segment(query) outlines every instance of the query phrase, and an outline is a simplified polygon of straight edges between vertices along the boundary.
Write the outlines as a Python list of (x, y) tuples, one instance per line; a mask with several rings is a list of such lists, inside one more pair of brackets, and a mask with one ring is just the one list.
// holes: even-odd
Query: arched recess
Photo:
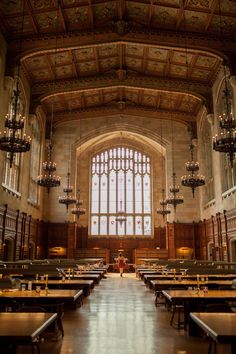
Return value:
[[(147, 116), (138, 117), (134, 114), (132, 117), (119, 114), (120, 115), (101, 116), (97, 116), (96, 119), (82, 119), (78, 122), (71, 122), (58, 125), (54, 135), (55, 146), (54, 153), (54, 157), (55, 161), (60, 160), (60, 169), (66, 171), (68, 167), (68, 154), (66, 154), (69, 142), (71, 146), (71, 182), (74, 187), (74, 191), (80, 190), (81, 193), (80, 198), (84, 200), (84, 207), (88, 209), (89, 203), (88, 201), (89, 191), (88, 187), (81, 187), (81, 185), (87, 185), (89, 180), (88, 169), (89, 171), (90, 156), (103, 148), (105, 143), (107, 147), (114, 143), (115, 138), (118, 142), (121, 134), (128, 145), (135, 148), (138, 145), (143, 147), (143, 152), (147, 151), (149, 155), (153, 156), (154, 161), (160, 160), (161, 154), (165, 156), (165, 172), (166, 170), (164, 185), (169, 187), (172, 183), (172, 171), (173, 173), (172, 155), (176, 160), (175, 172), (179, 181), (185, 170), (185, 163), (189, 156), (189, 137), (187, 124), (169, 120), (161, 120), (158, 116), (154, 119)], [(179, 208), (179, 213), (172, 213), (169, 221), (176, 219), (189, 221), (188, 220), (197, 219), (196, 204), (191, 201), (192, 205), (185, 208)], [(56, 212), (49, 207), (48, 212), (53, 221), (62, 220), (65, 216), (65, 208), (59, 206)], [(162, 185), (161, 180), (154, 181), (155, 185), (159, 190), (155, 195), (156, 207), (159, 207), (159, 201), (162, 197), (161, 193)], [(86, 219), (88, 213), (80, 217), (79, 222), (86, 226)], [(62, 140), (65, 152), (62, 160)], [(187, 194), (188, 190), (184, 190), (180, 193)], [(72, 215), (70, 220), (74, 220)]]
[(36, 250), (35, 243), (32, 241), (30, 241), (29, 246), (29, 258), (30, 260), (34, 260), (35, 258)]
[[(76, 159), (75, 176), (75, 183), (76, 189), (80, 189), (81, 193), (81, 198), (84, 202), (84, 207), (87, 208), (90, 204), (90, 188), (91, 178), (90, 171), (91, 157), (103, 150), (111, 147), (120, 146), (128, 147), (140, 150), (150, 156), (152, 161), (152, 198), (153, 212), (157, 209), (161, 195), (162, 186), (167, 184), (166, 163), (163, 172), (162, 159), (163, 155), (166, 161), (167, 149), (169, 150), (169, 142), (156, 134), (156, 138), (155, 140), (143, 135), (129, 131), (126, 131), (117, 129), (112, 132), (102, 132), (104, 133), (99, 135), (97, 134), (89, 135), (75, 142)], [(156, 213), (153, 213), (153, 220), (155, 225), (162, 223), (162, 218), (158, 217)], [(80, 220), (86, 224), (89, 223), (89, 211), (88, 209), (86, 215), (82, 216)], [(160, 144), (162, 141), (162, 147)]]
[[(221, 132), (219, 125), (220, 116), (224, 113), (226, 108), (225, 105), (226, 104), (225, 100), (225, 96), (224, 94), (227, 87), (229, 96), (228, 109), (233, 111), (234, 113), (235, 109), (234, 105), (233, 88), (229, 79), (229, 68), (225, 67), (220, 76), (219, 83), (217, 89), (215, 101), (215, 114), (216, 118), (215, 131), (216, 134), (220, 134)], [(233, 169), (230, 163), (228, 154), (224, 153), (219, 153), (220, 160), (221, 182), (221, 188), (223, 193), (225, 193), (232, 188), (234, 188), (236, 183), (236, 164), (234, 159), (233, 165)], [(232, 108), (231, 106), (232, 103)]]
[(232, 262), (236, 262), (236, 236), (234, 236), (234, 237), (230, 239), (229, 247), (230, 257), (230, 261)]
[(211, 240), (209, 243), (208, 241), (207, 248), (207, 260), (213, 261), (215, 258), (214, 251), (215, 253), (214, 244)]
[(5, 238), (4, 245), (5, 245), (4, 247), (3, 260), (6, 261), (14, 261), (14, 254), (15, 250), (14, 245), (14, 238), (10, 237), (6, 237), (8, 238)]
[(98, 145), (102, 141), (104, 142), (110, 140), (121, 137), (121, 133), (123, 138), (137, 142), (149, 147), (151, 146), (153, 150), (166, 153), (166, 149), (168, 148), (168, 144), (170, 144), (170, 140), (167, 139), (160, 135), (160, 128), (155, 131), (146, 128), (123, 123), (122, 124), (110, 125), (96, 129), (89, 133), (85, 136), (79, 136), (77, 140), (75, 140), (74, 145), (76, 149), (76, 155), (78, 156), (91, 145)]

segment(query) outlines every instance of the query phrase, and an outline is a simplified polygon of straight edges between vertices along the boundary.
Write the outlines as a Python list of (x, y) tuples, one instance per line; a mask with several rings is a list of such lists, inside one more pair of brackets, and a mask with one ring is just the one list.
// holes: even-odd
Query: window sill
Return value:
[(27, 200), (28, 204), (36, 209), (37, 209), (41, 208), (38, 206), (40, 205), (36, 203), (31, 201), (28, 199)]
[(127, 239), (148, 239), (148, 238), (152, 239), (155, 237), (152, 235), (125, 235), (121, 236), (115, 235), (88, 235), (88, 238), (97, 239)]
[(222, 200), (223, 200), (229, 197), (234, 194), (235, 194), (236, 190), (236, 186), (233, 187), (225, 192), (223, 193), (222, 194)]
[(215, 205), (215, 199), (212, 200), (206, 204), (204, 206), (204, 210), (205, 210)]
[(21, 193), (20, 193), (17, 191), (13, 189), (6, 185), (7, 184), (2, 183), (2, 188), (3, 188), (5, 192), (7, 192), (12, 195), (16, 197), (17, 198), (21, 198)]

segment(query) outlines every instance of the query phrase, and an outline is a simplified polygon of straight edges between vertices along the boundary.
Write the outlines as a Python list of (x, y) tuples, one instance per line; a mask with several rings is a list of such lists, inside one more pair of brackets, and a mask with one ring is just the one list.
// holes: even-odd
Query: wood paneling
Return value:
[(200, 221), (197, 223), (167, 223), (166, 228), (155, 228), (153, 238), (102, 238), (88, 237), (88, 227), (78, 227), (76, 223), (53, 223), (36, 220), (29, 215), (19, 210), (11, 210), (6, 203), (5, 205), (0, 205), (0, 258), (3, 260), (16, 260), (29, 258), (31, 259), (36, 258), (40, 259), (49, 257), (48, 249), (55, 247), (62, 247), (66, 249), (66, 258), (73, 258), (77, 249), (105, 249), (109, 251), (110, 257), (109, 262), (114, 262), (113, 256), (117, 254), (121, 248), (124, 254), (129, 260), (130, 263), (135, 263), (134, 251), (139, 249), (154, 250), (158, 247), (167, 256), (166, 250), (168, 250), (168, 258), (176, 258), (180, 248), (193, 249), (192, 258), (201, 259), (232, 261), (230, 249), (231, 241), (236, 239), (234, 235), (236, 227), (236, 209), (229, 212), (218, 213), (207, 220)]

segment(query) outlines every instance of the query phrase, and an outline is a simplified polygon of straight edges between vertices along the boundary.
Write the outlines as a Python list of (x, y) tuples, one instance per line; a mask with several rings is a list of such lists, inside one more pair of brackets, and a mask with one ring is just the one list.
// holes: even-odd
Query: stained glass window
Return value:
[(28, 201), (34, 205), (38, 205), (39, 203), (39, 187), (36, 182), (37, 176), (39, 175), (40, 171), (41, 148), (41, 135), (39, 122), (36, 116), (35, 117), (31, 117), (31, 134), (32, 140), (30, 154), (30, 159), (29, 180)]
[(92, 157), (91, 172), (92, 177), (91, 184), (91, 203), (90, 236), (151, 236), (152, 232), (151, 183), (151, 174), (150, 157), (139, 151), (126, 147), (121, 146), (108, 149)]

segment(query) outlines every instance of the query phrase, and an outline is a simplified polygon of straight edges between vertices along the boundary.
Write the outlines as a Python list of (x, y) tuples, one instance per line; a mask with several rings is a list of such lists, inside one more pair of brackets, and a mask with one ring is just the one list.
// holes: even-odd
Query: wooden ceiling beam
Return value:
[(50, 73), (51, 71), (52, 79), (53, 81), (51, 82), (54, 82), (55, 85), (56, 75), (56, 61), (55, 56), (56, 58), (56, 53), (54, 53), (54, 62), (53, 64), (46, 53), (45, 57), (47, 62), (47, 64), (49, 68)]
[[(130, 105), (128, 102), (122, 110), (122, 114), (134, 116), (146, 117), (150, 118), (170, 120), (177, 121), (183, 124), (189, 124), (195, 121), (196, 117), (192, 115), (183, 113), (185, 112), (172, 111), (155, 108), (154, 109), (147, 107), (139, 107), (135, 105)], [(90, 118), (97, 119), (100, 117), (115, 115), (120, 115), (120, 111), (119, 106), (112, 104), (101, 107), (96, 106), (84, 109), (74, 110), (70, 112), (57, 112), (54, 119), (54, 126), (56, 126), (63, 123), (80, 119)], [(47, 117), (50, 119), (50, 116)]]
[[(179, 29), (183, 21), (185, 22), (185, 18), (185, 14), (184, 9), (186, 2), (182, 0), (180, 0), (180, 7), (178, 13), (178, 18), (176, 24), (176, 30), (180, 30)], [(184, 27), (185, 25), (185, 24), (184, 22)]]
[(81, 106), (82, 108), (86, 106), (86, 101), (84, 93), (82, 91), (80, 98), (81, 96)]
[(121, 43), (118, 45), (119, 65), (119, 69), (123, 69), (125, 65), (125, 45)]
[(171, 62), (171, 60), (173, 56), (173, 51), (171, 50), (169, 50), (167, 56), (164, 70), (164, 74), (167, 78), (170, 74)]
[(126, 1), (124, 0), (119, 0), (118, 2), (117, 0), (117, 5), (118, 9), (117, 7), (118, 19), (121, 20), (119, 21), (124, 20), (124, 16), (126, 7)]
[(144, 74), (146, 73), (147, 65), (149, 48), (148, 47), (144, 47), (144, 49), (142, 59), (142, 70)]
[(58, 9), (58, 13), (60, 21), (62, 25), (63, 30), (66, 32), (67, 32), (67, 28), (64, 16), (62, 10), (60, 3), (59, 1)]
[(148, 9), (147, 18), (147, 26), (150, 27), (152, 22), (153, 15), (155, 10), (155, 6), (152, 4), (156, 1), (153, 0), (150, 0), (149, 11)]
[(91, 27), (93, 28), (94, 24), (94, 16), (93, 12), (92, 1), (90, 0), (88, 0), (88, 6), (89, 4), (88, 9), (88, 10), (90, 22)]
[(39, 28), (36, 20), (35, 20), (31, 4), (30, 4), (29, 0), (25, 0), (25, 3), (27, 7), (30, 19), (31, 19), (31, 22), (33, 26), (34, 30), (36, 34), (39, 34)]
[(195, 55), (193, 58), (191, 63), (187, 62), (186, 64), (188, 64), (187, 67), (187, 77), (190, 78), (194, 69), (195, 66), (198, 58), (199, 56), (200, 55)]
[(100, 73), (100, 66), (99, 61), (98, 48), (96, 47), (94, 47), (93, 50), (95, 61), (96, 69), (97, 73)]
[(160, 106), (161, 98), (160, 92), (157, 92), (156, 97), (156, 107), (158, 110)]
[[(59, 49), (66, 48), (66, 50), (83, 48), (90, 46), (100, 46), (103, 44), (123, 43), (124, 44), (133, 43), (131, 44), (150, 45), (153, 47), (171, 48), (182, 49), (187, 47), (190, 50), (203, 51), (224, 57), (224, 52), (236, 52), (235, 38), (226, 38), (222, 36), (213, 36), (205, 34), (200, 34), (166, 31), (162, 30), (156, 31), (154, 30), (150, 33), (144, 29), (135, 29), (134, 33), (131, 29), (127, 34), (119, 35), (112, 29), (105, 28), (103, 32), (78, 33), (74, 32), (70, 34), (62, 33), (57, 36), (57, 46)], [(50, 36), (44, 35), (44, 36), (22, 39), (21, 52), (21, 59), (34, 55), (55, 50), (55, 36)], [(10, 55), (19, 55), (18, 40), (14, 40), (8, 42), (8, 48)]]
[(142, 105), (144, 94), (144, 90), (142, 89), (138, 91), (138, 105)]
[(194, 80), (173, 79), (162, 77), (152, 77), (139, 74), (127, 73), (125, 78), (121, 80), (117, 77), (115, 71), (114, 74), (99, 76), (100, 75), (81, 78), (79, 80), (75, 79), (71, 80), (52, 80), (47, 82), (34, 84), (31, 91), (33, 96), (39, 96), (44, 97), (65, 92), (76, 91), (85, 91), (113, 87), (132, 87), (136, 89), (146, 89), (153, 90), (153, 92), (162, 91), (170, 92), (189, 93), (200, 99), (207, 97), (212, 94), (211, 87), (210, 85), (198, 83)]
[(71, 50), (72, 62), (73, 69), (75, 73), (77, 79), (79, 78), (79, 74), (77, 64), (75, 55), (74, 50)]
[(211, 5), (210, 14), (209, 13), (205, 28), (205, 33), (207, 33), (209, 27), (213, 17), (214, 13), (216, 9), (217, 5), (219, 5), (219, 1), (221, 0), (213, 0)]

